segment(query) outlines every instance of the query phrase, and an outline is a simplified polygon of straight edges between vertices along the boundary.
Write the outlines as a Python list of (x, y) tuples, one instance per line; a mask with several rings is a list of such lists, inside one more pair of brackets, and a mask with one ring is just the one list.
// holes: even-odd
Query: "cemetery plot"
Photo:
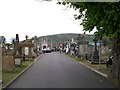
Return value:
[(31, 64), (33, 63), (33, 60), (25, 60), (27, 61), (23, 62), (21, 66), (16, 66), (13, 71), (9, 72), (3, 72), (3, 76), (2, 74), (3, 78), (2, 76), (3, 80), (3, 88), (5, 86), (12, 80), (22, 71)]

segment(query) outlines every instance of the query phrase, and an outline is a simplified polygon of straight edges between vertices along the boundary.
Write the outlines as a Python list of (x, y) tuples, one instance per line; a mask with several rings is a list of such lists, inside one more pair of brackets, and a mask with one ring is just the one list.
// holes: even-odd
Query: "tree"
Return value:
[(83, 25), (84, 29), (84, 31), (87, 31), (91, 32), (95, 26), (97, 28), (97, 32), (95, 34), (97, 38), (98, 36), (98, 39), (101, 35), (105, 35), (111, 38), (112, 38), (112, 43), (113, 57), (114, 61), (113, 63), (112, 74), (113, 78), (115, 78), (119, 79), (120, 75), (120, 71), (119, 73), (120, 67), (120, 2), (93, 2), (95, 3), (89, 2), (65, 2), (67, 0), (65, 0), (62, 2), (58, 2), (58, 4), (68, 5), (69, 7), (74, 9), (76, 10), (78, 9), (79, 11), (79, 15), (76, 16), (75, 19), (81, 19), (81, 17), (83, 22), (80, 24)]
[(15, 44), (15, 38), (12, 37), (10, 40), (11, 44)]
[(102, 37), (102, 42), (104, 47), (107, 46), (110, 48), (111, 48), (111, 39), (105, 35)]
[(2, 37), (2, 43), (5, 44), (6, 43), (6, 39), (3, 35)]
[(1, 38), (1, 42), (0, 43), (2, 43), (2, 47), (5, 47), (6, 41), (6, 39), (3, 35)]

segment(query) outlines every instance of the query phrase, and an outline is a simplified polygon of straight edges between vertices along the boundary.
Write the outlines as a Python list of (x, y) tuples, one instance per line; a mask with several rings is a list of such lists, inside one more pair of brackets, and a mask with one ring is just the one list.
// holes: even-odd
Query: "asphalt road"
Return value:
[(55, 52), (51, 53), (43, 54), (39, 60), (34, 64), (26, 71), (17, 79), (10, 85), (9, 84), (8, 88), (114, 88), (114, 87), (111, 82), (110, 82), (105, 78), (94, 72), (77, 62), (66, 56), (65, 55), (58, 52)]

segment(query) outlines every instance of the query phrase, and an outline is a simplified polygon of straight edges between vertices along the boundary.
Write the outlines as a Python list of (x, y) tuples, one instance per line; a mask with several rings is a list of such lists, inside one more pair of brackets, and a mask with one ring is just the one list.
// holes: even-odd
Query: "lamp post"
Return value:
[(101, 69), (101, 46), (102, 34), (99, 39), (99, 69)]
[(95, 44), (94, 54), (93, 55), (93, 59), (92, 63), (98, 62), (99, 60), (99, 54), (97, 48), (97, 43), (98, 39), (96, 38), (93, 40)]

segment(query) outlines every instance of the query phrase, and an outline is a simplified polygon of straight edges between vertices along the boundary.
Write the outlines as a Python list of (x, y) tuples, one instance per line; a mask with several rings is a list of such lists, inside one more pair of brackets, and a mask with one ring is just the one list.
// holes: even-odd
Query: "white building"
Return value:
[(43, 52), (43, 50), (48, 48), (48, 38), (44, 37), (46, 38), (42, 38), (41, 43), (41, 49)]

